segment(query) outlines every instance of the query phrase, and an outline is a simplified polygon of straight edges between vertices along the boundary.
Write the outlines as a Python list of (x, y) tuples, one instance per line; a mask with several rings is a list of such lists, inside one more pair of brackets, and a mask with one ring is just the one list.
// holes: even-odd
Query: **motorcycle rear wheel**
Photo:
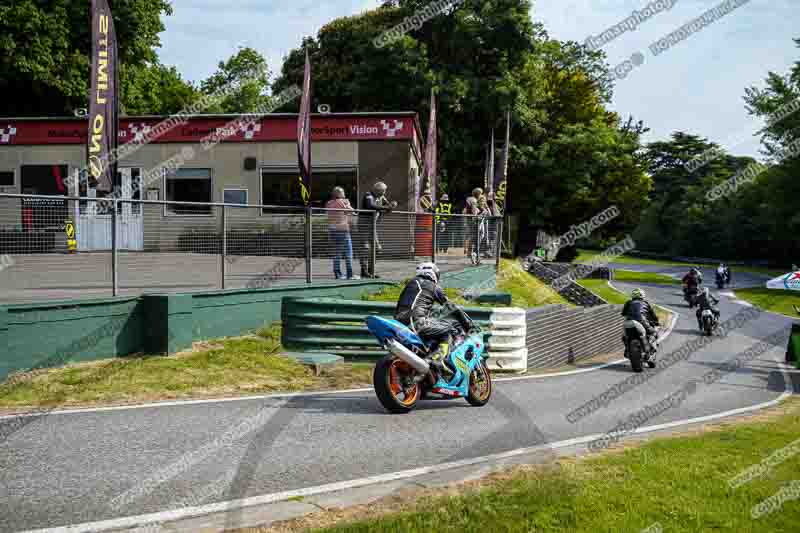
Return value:
[(422, 387), (416, 383), (409, 386), (402, 382), (415, 375), (415, 371), (408, 364), (392, 355), (387, 355), (378, 361), (374, 369), (373, 378), (374, 389), (381, 404), (392, 413), (407, 413), (415, 407), (422, 394)]
[(466, 399), (470, 405), (478, 407), (483, 406), (489, 401), (492, 393), (492, 380), (490, 371), (483, 360), (475, 369), (470, 376), (470, 383)]
[(641, 340), (635, 338), (630, 341), (629, 350), (628, 350), (632, 367), (634, 371), (638, 373), (643, 371), (643, 367), (642, 358), (643, 348)]

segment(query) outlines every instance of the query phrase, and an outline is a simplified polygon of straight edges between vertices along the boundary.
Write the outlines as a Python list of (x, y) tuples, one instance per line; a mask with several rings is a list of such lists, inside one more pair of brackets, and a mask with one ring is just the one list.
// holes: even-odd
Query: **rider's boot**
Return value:
[(449, 353), (449, 343), (444, 342), (439, 344), (435, 351), (430, 356), (431, 365), (441, 374), (453, 374), (453, 372), (447, 364), (447, 357)]

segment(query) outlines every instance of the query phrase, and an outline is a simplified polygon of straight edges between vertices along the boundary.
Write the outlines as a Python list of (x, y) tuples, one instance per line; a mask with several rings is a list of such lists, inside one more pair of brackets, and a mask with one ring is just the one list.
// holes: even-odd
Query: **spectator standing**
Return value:
[(496, 248), (497, 239), (503, 238), (498, 234), (500, 227), (499, 221), (502, 216), (502, 212), (496, 201), (494, 192), (490, 192), (487, 196), (487, 202), (492, 216), (496, 218), (489, 224), (490, 234), (490, 250), (495, 250)]
[(476, 221), (475, 217), (479, 214), (477, 199), (473, 195), (467, 198), (465, 207), (462, 212), (463, 216), (464, 238), (464, 255), (469, 256), (473, 253), (473, 247), (475, 243), (475, 239), (477, 230)]
[(443, 194), (440, 199), (436, 207), (436, 217), (435, 222), (438, 226), (437, 231), (437, 245), (438, 251), (445, 253), (448, 251), (450, 244), (450, 231), (451, 223), (450, 216), (452, 213), (452, 205), (447, 194)]
[(489, 222), (487, 218), (492, 216), (492, 212), (488, 204), (488, 198), (482, 194), (478, 201), (479, 216), (478, 223), (478, 230), (479, 242), (483, 257), (487, 258), (491, 257), (489, 251), (491, 247), (489, 231)]
[(332, 199), (326, 203), (325, 208), (333, 210), (328, 212), (329, 235), (335, 246), (335, 251), (333, 261), (333, 271), (336, 279), (342, 279), (341, 264), (341, 258), (345, 259), (347, 279), (359, 279), (353, 275), (353, 269), (352, 262), (353, 254), (351, 234), (351, 227), (352, 217), (355, 213), (350, 203), (346, 198), (343, 188), (337, 186), (332, 189)]
[[(361, 206), (362, 211), (358, 217), (357, 248), (361, 270), (361, 278), (376, 278), (374, 271), (374, 265), (371, 260), (371, 251), (373, 246), (378, 251), (382, 249), (377, 232), (377, 225), (384, 216), (397, 206), (397, 202), (389, 201), (386, 195), (388, 186), (382, 182), (376, 182), (372, 190), (367, 192), (362, 199)], [(376, 230), (373, 236), (373, 217), (377, 217)]]

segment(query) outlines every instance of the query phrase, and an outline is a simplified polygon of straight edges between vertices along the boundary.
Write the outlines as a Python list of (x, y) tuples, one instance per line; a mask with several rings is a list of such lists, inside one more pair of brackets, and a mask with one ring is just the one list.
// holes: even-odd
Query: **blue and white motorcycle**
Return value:
[(391, 413), (406, 413), (412, 410), (419, 400), (437, 395), (447, 399), (463, 397), (473, 406), (483, 406), (488, 402), (492, 392), (491, 374), (485, 362), (489, 357), (486, 351), (486, 335), (470, 320), (470, 331), (459, 328), (447, 358), (452, 375), (443, 376), (425, 360), (435, 346), (425, 344), (414, 332), (398, 321), (370, 315), (366, 320), (367, 327), (389, 353), (377, 362), (373, 375), (375, 392), (382, 405)]

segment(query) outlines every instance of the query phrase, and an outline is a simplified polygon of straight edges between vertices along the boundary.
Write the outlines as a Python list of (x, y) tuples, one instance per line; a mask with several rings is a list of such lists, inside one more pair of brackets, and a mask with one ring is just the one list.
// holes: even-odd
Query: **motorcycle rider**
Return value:
[(702, 316), (702, 311), (706, 309), (710, 309), (718, 322), (721, 312), (713, 306), (719, 304), (719, 300), (711, 294), (708, 287), (705, 287), (701, 293), (698, 296), (696, 300), (698, 307), (696, 314), (699, 329), (703, 331)]
[(720, 285), (724, 285), (728, 282), (727, 277), (727, 271), (726, 267), (724, 263), (720, 263), (716, 271), (716, 275), (717, 281)]
[[(469, 320), (461, 309), (450, 303), (443, 289), (439, 284), (440, 276), (439, 268), (434, 263), (428, 262), (417, 265), (415, 277), (407, 283), (398, 300), (393, 318), (414, 330), (424, 343), (436, 342), (438, 346), (430, 356), (431, 364), (441, 372), (447, 368), (451, 373), (455, 371), (441, 362), (446, 360), (456, 330), (455, 323), (451, 320), (440, 318), (452, 313), (456, 314), (457, 320), (467, 332), (470, 328)], [(436, 303), (444, 306), (445, 312), (433, 317), (433, 310)]]
[[(656, 327), (660, 326), (658, 318), (649, 302), (645, 298), (645, 292), (638, 288), (631, 291), (631, 300), (625, 303), (622, 312), (622, 316), (629, 320), (641, 325), (640, 333), (644, 333), (643, 337), (646, 339), (647, 343), (651, 345), (657, 335)], [(627, 339), (623, 338), (626, 348), (626, 358), (627, 356)]]
[(682, 281), (685, 285), (684, 292), (686, 294), (691, 291), (698, 291), (699, 286), (702, 282), (702, 276), (698, 268), (694, 267), (683, 277)]

